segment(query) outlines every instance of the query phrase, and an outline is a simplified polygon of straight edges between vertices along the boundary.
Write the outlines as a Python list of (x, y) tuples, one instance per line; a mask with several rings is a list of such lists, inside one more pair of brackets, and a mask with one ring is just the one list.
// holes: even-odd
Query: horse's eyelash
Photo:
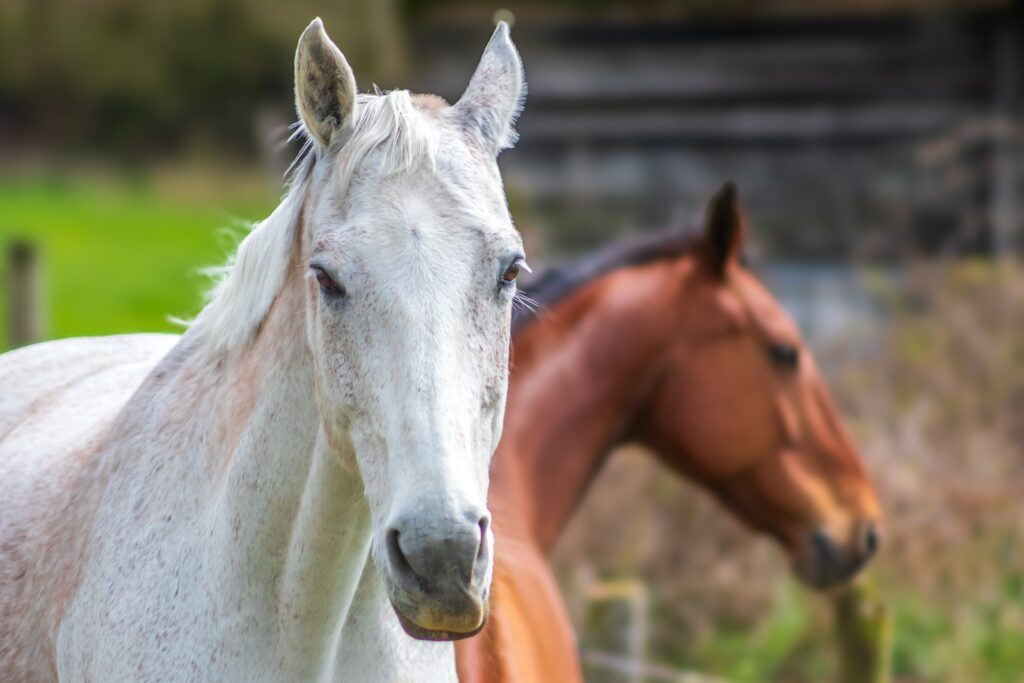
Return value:
[(532, 314), (537, 312), (541, 307), (541, 303), (523, 292), (522, 290), (517, 289), (514, 294), (512, 303), (514, 309), (519, 310), (527, 311)]

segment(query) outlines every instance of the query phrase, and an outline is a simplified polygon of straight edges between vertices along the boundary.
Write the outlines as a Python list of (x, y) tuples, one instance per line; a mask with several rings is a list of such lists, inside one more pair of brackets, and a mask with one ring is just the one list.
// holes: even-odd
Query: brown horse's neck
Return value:
[(671, 307), (678, 304), (683, 261), (663, 261), (620, 270), (591, 282), (553, 306), (513, 337), (511, 382), (504, 437), (494, 460), (491, 505), (499, 532), (529, 538), (546, 552), (551, 548), (589, 482), (613, 447), (630, 437), (636, 415), (657, 378), (661, 353), (670, 331)]

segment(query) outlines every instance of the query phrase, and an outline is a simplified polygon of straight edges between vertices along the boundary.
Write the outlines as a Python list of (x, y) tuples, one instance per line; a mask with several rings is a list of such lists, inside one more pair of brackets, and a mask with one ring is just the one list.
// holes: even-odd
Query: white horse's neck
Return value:
[(202, 377), (183, 368), (180, 391), (207, 392), (208, 419), (201, 425), (205, 438), (204, 468), (215, 483), (206, 516), (213, 542), (210, 547), (210, 592), (224, 610), (263, 625), (259, 640), (273, 639), (287, 660), (286, 669), (312, 679), (329, 676), (361, 576), (368, 563), (371, 534), (369, 511), (357, 470), (346, 468), (327, 446), (316, 407), (312, 358), (305, 342), (301, 275), (292, 272), (252, 344), (227, 356)]

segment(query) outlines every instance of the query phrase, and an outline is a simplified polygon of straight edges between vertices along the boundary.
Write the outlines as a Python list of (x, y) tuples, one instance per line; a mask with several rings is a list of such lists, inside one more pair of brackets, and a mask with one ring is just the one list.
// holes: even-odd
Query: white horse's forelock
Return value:
[(289, 187), (283, 200), (266, 220), (254, 224), (227, 265), (216, 271), (218, 278), (208, 297), (208, 302), (191, 325), (198, 335), (199, 351), (214, 357), (241, 347), (250, 341), (269, 311), (285, 281), (295, 234), (318, 154), (335, 166), (338, 197), (344, 196), (356, 171), (372, 152), (378, 150), (379, 167), (373, 170), (384, 176), (411, 171), (425, 164), (434, 167), (440, 137), (436, 123), (416, 107), (408, 90), (397, 90), (384, 94), (359, 94), (351, 132), (332, 149), (325, 152), (311, 151), (308, 135), (300, 126), (295, 137), (308, 139), (291, 171)]

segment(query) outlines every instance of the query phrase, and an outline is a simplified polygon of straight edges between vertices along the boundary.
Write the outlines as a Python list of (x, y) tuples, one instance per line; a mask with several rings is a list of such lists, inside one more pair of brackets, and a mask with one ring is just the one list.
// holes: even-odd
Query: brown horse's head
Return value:
[(706, 485), (727, 506), (749, 524), (776, 537), (790, 553), (797, 575), (819, 589), (849, 579), (872, 555), (879, 546), (880, 506), (857, 452), (843, 429), (814, 361), (792, 320), (757, 278), (738, 261), (744, 223), (733, 186), (728, 185), (715, 196), (708, 209), (705, 228), (694, 259), (687, 259), (679, 316), (672, 316), (667, 354), (649, 405), (642, 410), (637, 435), (671, 467)]

